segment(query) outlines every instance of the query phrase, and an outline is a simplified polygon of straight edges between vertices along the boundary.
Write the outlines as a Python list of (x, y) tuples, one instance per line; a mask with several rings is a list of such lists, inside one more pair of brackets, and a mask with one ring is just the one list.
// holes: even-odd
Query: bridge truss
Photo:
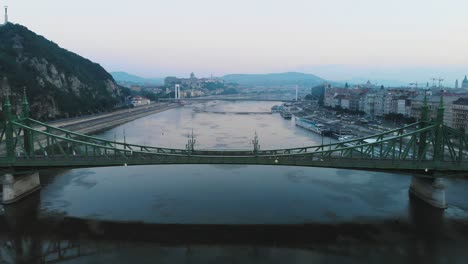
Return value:
[(379, 134), (343, 142), (307, 147), (266, 150), (261, 150), (258, 144), (250, 150), (204, 150), (195, 148), (195, 139), (183, 149), (154, 147), (107, 140), (77, 133), (48, 125), (39, 121), (29, 118), (29, 104), (24, 96), (21, 116), (13, 116), (8, 98), (4, 107), (5, 121), (0, 129), (0, 168), (5, 170), (10, 169), (19, 170), (55, 168), (66, 168), (166, 164), (233, 164), (276, 165), (322, 167), (419, 173), (440, 177), (462, 174), (468, 171), (468, 137), (461, 131), (443, 125), (443, 105), (441, 101), (436, 121), (430, 122), (427, 117), (427, 104), (423, 105), (421, 121), (416, 123)]

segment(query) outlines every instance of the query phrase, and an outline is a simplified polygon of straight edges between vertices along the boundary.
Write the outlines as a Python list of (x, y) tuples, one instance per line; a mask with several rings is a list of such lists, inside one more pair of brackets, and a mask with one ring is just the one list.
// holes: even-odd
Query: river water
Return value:
[[(35, 251), (45, 261), (44, 245), (57, 241), (70, 241), (81, 246), (83, 252), (89, 251), (87, 255), (69, 259), (63, 263), (128, 263), (136, 260), (140, 263), (304, 263), (316, 262), (371, 263), (378, 261), (391, 264), (397, 261), (407, 263), (465, 263), (468, 255), (463, 249), (468, 247), (468, 181), (463, 179), (445, 180), (448, 210), (440, 211), (408, 196), (411, 175), (333, 169), (269, 166), (211, 165), (168, 165), (125, 167), (83, 169), (41, 172), (42, 189), (40, 194), (25, 202), (33, 204), (17, 208), (7, 209), (6, 222), (16, 227), (4, 230), (6, 237), (40, 242)], [(212, 101), (170, 110), (130, 122), (97, 135), (104, 138), (138, 144), (184, 149), (189, 136), (193, 131), (198, 149), (253, 149), (252, 140), (256, 132), (262, 149), (309, 146), (332, 141), (295, 126), (294, 120), (285, 120), (278, 114), (235, 114), (235, 112), (267, 112), (276, 102), (226, 102)], [(194, 228), (182, 232), (172, 224), (183, 224)], [(86, 231), (69, 232), (80, 227), (85, 223)], [(32, 212), (23, 228), (18, 226)], [(90, 228), (90, 223), (98, 223), (100, 228)], [(250, 228), (237, 230), (239, 223)], [(53, 222), (61, 228), (51, 228), (49, 222)], [(37, 229), (48, 229), (38, 235)], [(18, 257), (11, 262), (20, 262)], [(267, 230), (260, 225), (272, 228)]]

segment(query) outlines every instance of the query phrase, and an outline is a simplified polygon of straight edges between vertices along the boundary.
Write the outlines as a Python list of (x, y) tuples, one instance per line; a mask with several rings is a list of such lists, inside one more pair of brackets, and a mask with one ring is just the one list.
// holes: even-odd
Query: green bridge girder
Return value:
[[(5, 122), (1, 128), (0, 143), (0, 170), (23, 170), (57, 168), (68, 168), (167, 164), (238, 164), (318, 167), (417, 173), (440, 177), (468, 174), (468, 138), (463, 132), (443, 125), (443, 112), (442, 101), (436, 122), (428, 122), (427, 113), (423, 115), (421, 121), (407, 126), (371, 136), (330, 144), (306, 147), (283, 149), (261, 150), (258, 144), (251, 150), (196, 150), (194, 138), (186, 149), (164, 148), (117, 142), (77, 133), (48, 125), (39, 121), (29, 118), (29, 105), (24, 95), (21, 116), (12, 116), (8, 97), (4, 107)], [(427, 108), (423, 108), (423, 113), (427, 112)]]

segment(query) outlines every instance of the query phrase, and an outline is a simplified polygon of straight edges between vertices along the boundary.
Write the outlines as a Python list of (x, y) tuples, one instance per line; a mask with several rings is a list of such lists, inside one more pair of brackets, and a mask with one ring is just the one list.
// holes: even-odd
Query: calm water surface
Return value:
[[(313, 228), (312, 233), (337, 233), (328, 241), (317, 240), (318, 244), (297, 247), (297, 245), (274, 246), (244, 241), (238, 246), (219, 238), (208, 245), (189, 242), (182, 236), (176, 245), (164, 246), (150, 242), (135, 241), (124, 236), (117, 245), (107, 239), (73, 240), (94, 250), (96, 243), (107, 253), (74, 259), (68, 263), (100, 263), (104, 261), (126, 263), (135, 258), (149, 259), (147, 263), (175, 263), (184, 261), (190, 263), (283, 263), (338, 262), (353, 263), (372, 262), (386, 255), (389, 262), (397, 261), (424, 260), (429, 263), (463, 263), (465, 252), (461, 248), (468, 245), (468, 181), (461, 179), (445, 181), (449, 208), (442, 213), (408, 197), (408, 189), (411, 177), (407, 175), (335, 169), (268, 166), (206, 165), (162, 165), (150, 166), (98, 168), (41, 172), (42, 191), (36, 202), (38, 220), (57, 216), (82, 220), (144, 223), (150, 226), (157, 224), (271, 224), (307, 224)], [(258, 134), (262, 149), (308, 146), (330, 142), (330, 138), (324, 138), (295, 126), (294, 120), (284, 120), (277, 114), (227, 114), (196, 112), (202, 110), (232, 112), (267, 112), (275, 102), (224, 102), (214, 101), (175, 109), (136, 120), (97, 135), (104, 138), (138, 144), (184, 149), (189, 134), (194, 133), (197, 141), (196, 149), (252, 149), (253, 134)], [(19, 209), (9, 214), (15, 217), (25, 213)], [(255, 230), (251, 238), (265, 236)], [(371, 238), (361, 238), (362, 233), (369, 233)], [(123, 224), (119, 230), (133, 229)], [(424, 234), (438, 234), (427, 238)]]

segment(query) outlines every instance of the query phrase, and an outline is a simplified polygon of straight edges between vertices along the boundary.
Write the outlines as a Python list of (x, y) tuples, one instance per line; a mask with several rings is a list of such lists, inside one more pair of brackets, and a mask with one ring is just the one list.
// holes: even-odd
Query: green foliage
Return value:
[(398, 124), (408, 124), (415, 123), (416, 121), (416, 119), (412, 117), (406, 117), (402, 114), (391, 113), (387, 114), (386, 114), (383, 116), (384, 120)]
[(204, 88), (209, 89), (207, 90), (211, 91), (224, 88), (224, 84), (223, 83), (213, 82), (207, 82), (209, 83), (204, 83)]
[(140, 94), (142, 95), (140, 96), (147, 98), (152, 101), (156, 101), (157, 99), (157, 98), (156, 94), (151, 91), (143, 90), (142, 90)]
[(238, 93), (238, 91), (234, 88), (227, 88), (229, 89), (225, 89), (222, 94), (225, 95), (239, 94)]
[[(162, 92), (158, 94), (157, 94), (150, 90), (144, 89), (143, 89), (140, 91), (132, 91), (131, 89), (124, 87), (121, 88), (121, 93), (122, 97), (127, 98), (131, 97), (140, 96), (148, 99), (152, 101), (156, 101), (160, 98), (165, 98), (169, 97), (164, 93), (166, 92)], [(173, 95), (175, 94), (173, 93), (172, 93)], [(127, 104), (129, 103), (128, 101)]]
[(326, 85), (317, 85), (319, 86), (314, 86), (311, 91), (311, 97), (315, 98), (313, 99), (318, 99), (318, 102), (319, 106), (323, 106), (324, 104), (325, 86)]
[(131, 89), (130, 89), (126, 87), (122, 87), (120, 88), (121, 94), (124, 98), (125, 98), (129, 96), (133, 95)]

